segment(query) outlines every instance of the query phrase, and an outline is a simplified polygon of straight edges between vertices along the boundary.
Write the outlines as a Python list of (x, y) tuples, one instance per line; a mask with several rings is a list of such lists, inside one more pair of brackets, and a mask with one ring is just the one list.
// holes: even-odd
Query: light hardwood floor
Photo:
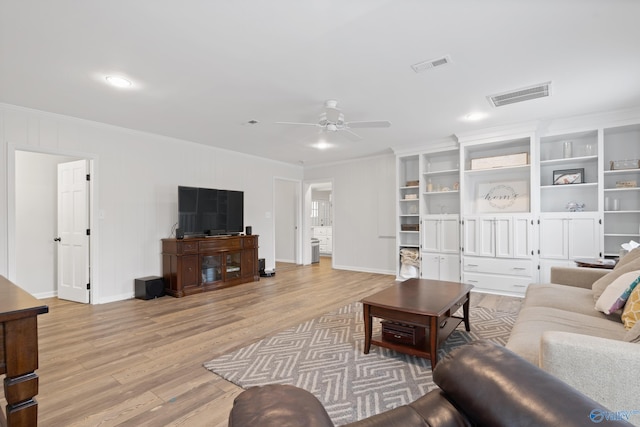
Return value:
[[(202, 366), (204, 362), (343, 305), (358, 300), (393, 283), (394, 276), (330, 269), (330, 259), (323, 258), (321, 263), (308, 266), (278, 265), (275, 276), (252, 283), (178, 299), (167, 297), (146, 301), (136, 299), (94, 306), (73, 303), (55, 299), (45, 300), (51, 311), (39, 317), (40, 366), (40, 390), (38, 396), (40, 426), (162, 426), (166, 425), (199, 426), (226, 426), (233, 399), (242, 389), (209, 372)], [(519, 310), (520, 299), (472, 293), (472, 304), (511, 312)]]

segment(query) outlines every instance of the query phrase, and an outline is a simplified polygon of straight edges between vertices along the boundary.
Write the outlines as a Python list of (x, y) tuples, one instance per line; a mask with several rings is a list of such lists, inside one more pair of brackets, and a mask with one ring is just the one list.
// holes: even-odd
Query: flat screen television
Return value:
[(243, 191), (237, 191), (178, 186), (179, 226), (186, 236), (211, 235), (237, 234), (243, 231)]

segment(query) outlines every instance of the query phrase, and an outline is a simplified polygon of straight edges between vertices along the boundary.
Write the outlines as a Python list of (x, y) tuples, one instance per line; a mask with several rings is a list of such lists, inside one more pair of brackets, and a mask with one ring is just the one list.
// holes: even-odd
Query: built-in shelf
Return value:
[(597, 187), (598, 183), (593, 182), (595, 183), (584, 183), (574, 184), (552, 185), (541, 185), (540, 188), (541, 190), (550, 189), (563, 189), (567, 190), (572, 189), (590, 187)]
[(531, 169), (528, 163), (527, 165), (511, 166), (502, 167), (496, 168), (483, 169), (475, 170), (465, 170), (465, 174), (470, 175), (492, 174), (504, 172), (506, 173), (508, 172), (521, 171), (525, 172)]
[(619, 210), (615, 211), (611, 210), (607, 210), (609, 211), (604, 211), (605, 214), (629, 214), (640, 213), (640, 210)]
[(622, 169), (618, 170), (605, 170), (604, 173), (606, 175), (627, 174), (629, 174), (640, 173), (640, 169)]
[(621, 188), (607, 188), (603, 191), (608, 192), (622, 192), (635, 191), (639, 191), (640, 189), (639, 187), (623, 187)]
[(589, 156), (574, 157), (564, 158), (560, 158), (540, 161), (540, 166), (553, 165), (560, 165), (580, 163), (584, 163), (592, 161), (598, 161), (598, 155), (591, 155)]
[(423, 193), (424, 195), (429, 196), (433, 195), (452, 194), (458, 194), (459, 192), (459, 190), (452, 190), (448, 191), (433, 191), (429, 192), (427, 191)]
[(457, 174), (459, 173), (459, 169), (451, 169), (449, 170), (432, 171), (422, 173), (426, 177), (430, 177), (442, 175), (452, 175)]

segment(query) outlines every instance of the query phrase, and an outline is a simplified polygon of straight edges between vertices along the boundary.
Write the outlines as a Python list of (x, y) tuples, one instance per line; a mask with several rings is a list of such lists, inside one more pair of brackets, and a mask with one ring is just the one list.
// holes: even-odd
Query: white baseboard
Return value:
[(40, 299), (53, 298), (57, 297), (57, 291), (48, 291), (50, 292), (45, 292), (34, 294), (33, 295), (35, 298)]
[(338, 265), (333, 264), (333, 268), (335, 269), (351, 271), (371, 273), (389, 275), (395, 276), (396, 273), (395, 270), (385, 270), (373, 269), (358, 267)]

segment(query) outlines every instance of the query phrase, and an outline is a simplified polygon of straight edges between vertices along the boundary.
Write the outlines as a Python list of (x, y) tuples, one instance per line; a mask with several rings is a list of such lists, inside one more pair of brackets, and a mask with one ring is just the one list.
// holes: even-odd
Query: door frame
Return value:
[[(98, 199), (97, 194), (98, 184), (98, 158), (94, 154), (69, 150), (49, 149), (8, 142), (7, 147), (7, 222), (8, 226), (7, 233), (7, 278), (15, 283), (17, 274), (16, 253), (16, 178), (15, 161), (16, 151), (21, 151), (52, 155), (73, 157), (86, 160), (91, 178), (89, 182), (89, 206), (88, 210), (89, 216), (89, 227), (91, 231), (89, 238), (90, 251), (89, 256), (89, 281), (91, 285), (89, 296), (90, 304), (96, 304), (99, 287), (98, 272), (99, 268), (98, 245), (98, 228), (99, 222), (95, 221), (97, 212), (96, 204)], [(56, 279), (56, 294), (57, 292), (57, 277)]]
[[(336, 199), (335, 194), (335, 186), (333, 178), (328, 178), (326, 179), (321, 179), (307, 180), (303, 181), (303, 201), (304, 205), (303, 212), (303, 231), (302, 236), (303, 242), (311, 242), (312, 233), (311, 232), (311, 219), (310, 219), (312, 199), (312, 189), (322, 185), (330, 184), (332, 195), (331, 211), (332, 219), (332, 241), (331, 264), (333, 269), (336, 256), (335, 243), (336, 215), (335, 217), (335, 203)], [(303, 264), (307, 265), (311, 264), (312, 259), (311, 249), (311, 245), (309, 244), (303, 246)]]

